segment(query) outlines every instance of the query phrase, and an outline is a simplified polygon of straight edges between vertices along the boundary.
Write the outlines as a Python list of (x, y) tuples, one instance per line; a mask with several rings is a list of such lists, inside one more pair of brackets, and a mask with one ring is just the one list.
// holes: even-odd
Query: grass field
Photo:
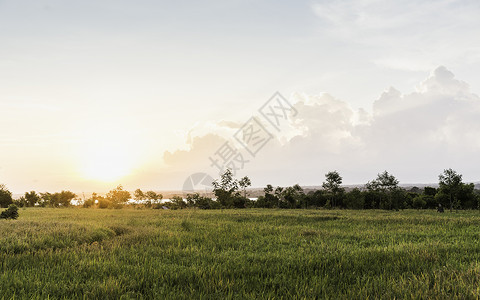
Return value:
[(172, 298), (176, 299), (307, 298), (479, 298), (480, 292), (480, 213), (475, 211), (439, 214), (432, 211), (339, 211), (317, 210), (232, 210), (214, 211), (182, 210), (178, 211), (125, 209), (121, 210), (29, 208), (21, 210), (18, 221), (0, 220), (0, 299), (90, 298), (107, 299), (153, 299)]

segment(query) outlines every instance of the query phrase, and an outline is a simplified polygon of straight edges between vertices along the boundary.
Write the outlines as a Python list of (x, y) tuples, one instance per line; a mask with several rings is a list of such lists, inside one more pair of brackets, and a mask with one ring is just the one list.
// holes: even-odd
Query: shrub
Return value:
[(18, 212), (18, 208), (16, 205), (12, 204), (8, 206), (7, 210), (3, 211), (0, 215), (0, 219), (17, 219), (19, 215)]

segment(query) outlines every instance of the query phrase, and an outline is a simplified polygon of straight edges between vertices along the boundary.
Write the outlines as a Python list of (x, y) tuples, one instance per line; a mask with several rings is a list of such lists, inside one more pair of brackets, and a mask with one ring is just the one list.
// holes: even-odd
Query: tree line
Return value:
[[(0, 207), (7, 207), (12, 204), (13, 204), (19, 207), (32, 207), (36, 206), (45, 207), (67, 207), (72, 206), (72, 200), (76, 200), (85, 208), (93, 207), (102, 208), (122, 208), (132, 198), (132, 194), (124, 189), (122, 185), (117, 186), (116, 188), (110, 191), (104, 196), (94, 193), (89, 198), (82, 201), (79, 198), (76, 194), (70, 191), (64, 191), (53, 193), (46, 192), (44, 193), (38, 193), (34, 191), (27, 192), (22, 196), (17, 199), (12, 199), (12, 193), (8, 190), (4, 184), (0, 184)], [(138, 189), (133, 194), (134, 200), (141, 200), (146, 207), (151, 207), (159, 202), (163, 198), (162, 194), (151, 191), (144, 192)]]
[(177, 208), (196, 207), (207, 209), (222, 208), (283, 208), (287, 209), (310, 208), (376, 209), (396, 210), (401, 209), (432, 209), (443, 207), (452, 209), (480, 209), (480, 191), (475, 189), (474, 183), (463, 183), (462, 175), (451, 169), (446, 169), (439, 176), (439, 188), (427, 187), (422, 189), (415, 187), (407, 189), (400, 187), (398, 179), (387, 171), (377, 174), (376, 178), (368, 182), (361, 188), (353, 188), (348, 191), (342, 186), (343, 178), (336, 170), (327, 173), (321, 189), (306, 192), (299, 184), (288, 187), (274, 187), (269, 184), (264, 188), (264, 194), (255, 200), (251, 200), (246, 197), (246, 187), (250, 186), (250, 180), (247, 176), (239, 180), (235, 179), (230, 170), (226, 170), (213, 184), (216, 200), (196, 194), (187, 195), (186, 202)]
[[(138, 188), (132, 195), (120, 185), (103, 196), (93, 193), (90, 198), (79, 201), (83, 207), (108, 208), (123, 208), (132, 197), (147, 208), (160, 208), (179, 209), (190, 208), (209, 209), (232, 208), (283, 208), (287, 209), (308, 208), (380, 209), (396, 210), (413, 208), (418, 209), (434, 209), (440, 206), (451, 209), (480, 209), (480, 191), (475, 190), (474, 184), (462, 182), (462, 175), (451, 169), (446, 169), (439, 176), (439, 188), (427, 187), (422, 189), (414, 187), (407, 190), (399, 186), (399, 181), (391, 174), (386, 171), (378, 174), (376, 178), (366, 183), (363, 188), (354, 188), (347, 191), (342, 185), (344, 178), (336, 171), (327, 172), (321, 189), (306, 192), (299, 184), (288, 187), (274, 187), (269, 184), (263, 189), (264, 193), (255, 200), (247, 198), (247, 188), (252, 185), (248, 175), (238, 180), (234, 177), (232, 171), (227, 169), (220, 177), (212, 183), (215, 199), (195, 193), (184, 196), (173, 196), (170, 201), (161, 203), (163, 195), (153, 191), (144, 192)], [(11, 204), (21, 207), (31, 207), (35, 206), (50, 207), (67, 207), (72, 205), (72, 200), (78, 199), (77, 195), (70, 191), (63, 191), (55, 193), (38, 193), (34, 191), (28, 192), (16, 200), (12, 198), (12, 194), (4, 185), (0, 183), (0, 207), (7, 207)]]

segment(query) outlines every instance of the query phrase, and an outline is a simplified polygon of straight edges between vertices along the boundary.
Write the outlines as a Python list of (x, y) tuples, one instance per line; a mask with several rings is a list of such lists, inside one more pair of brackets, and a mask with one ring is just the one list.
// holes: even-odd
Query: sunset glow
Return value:
[(114, 182), (128, 175), (132, 169), (128, 161), (128, 156), (120, 149), (112, 147), (98, 147), (92, 150), (85, 159), (82, 171), (84, 178), (106, 182)]

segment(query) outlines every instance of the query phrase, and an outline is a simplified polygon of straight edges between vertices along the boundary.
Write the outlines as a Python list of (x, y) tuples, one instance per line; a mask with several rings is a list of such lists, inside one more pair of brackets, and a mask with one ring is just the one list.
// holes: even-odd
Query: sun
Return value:
[(132, 164), (131, 157), (128, 152), (128, 149), (123, 148), (113, 143), (104, 143), (102, 144), (98, 144), (84, 152), (83, 162), (81, 167), (83, 176), (88, 179), (105, 182), (114, 182), (130, 174), (132, 170)]

